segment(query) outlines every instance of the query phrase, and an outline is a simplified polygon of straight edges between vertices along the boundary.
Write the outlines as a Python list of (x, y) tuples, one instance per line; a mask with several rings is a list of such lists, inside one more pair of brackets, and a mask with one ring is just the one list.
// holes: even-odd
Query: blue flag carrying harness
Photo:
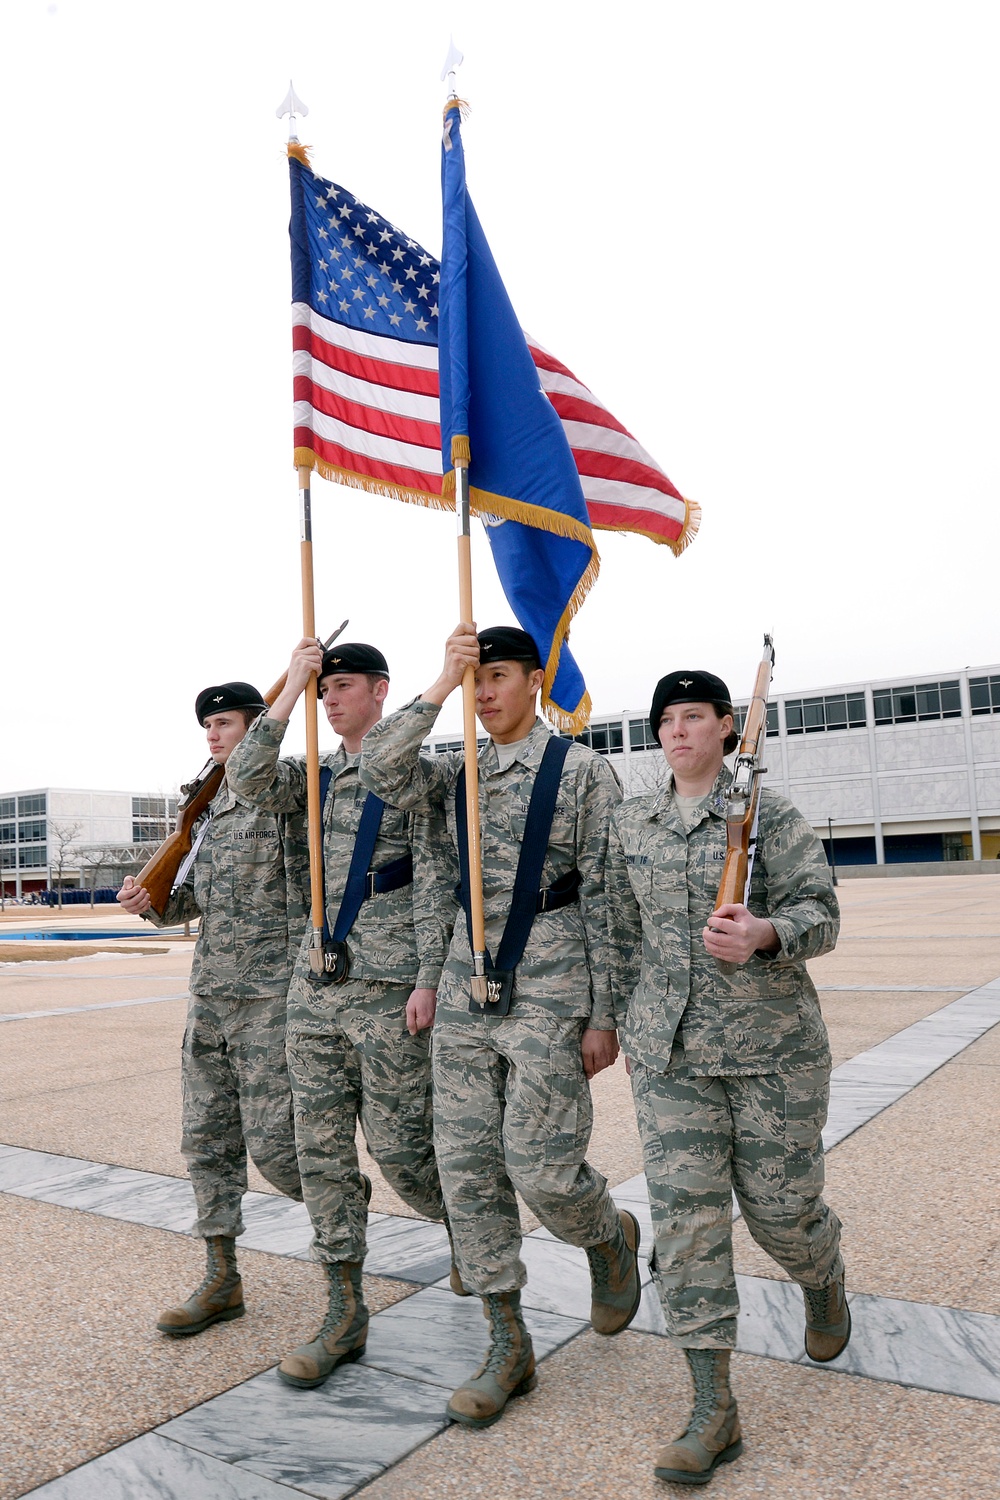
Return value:
[[(321, 854), (324, 901), (324, 919), (323, 934), (324, 972), (318, 981), (322, 983), (340, 983), (348, 978), (349, 960), (346, 940), (365, 900), (379, 894), (399, 889), (413, 882), (412, 853), (392, 861), (378, 871), (369, 868), (378, 837), (385, 806), (384, 801), (369, 791), (363, 806), (345, 887), (332, 932), (329, 927), (325, 898), (325, 853)], [(332, 767), (322, 767), (320, 771), (320, 820), (322, 824), (328, 792), (333, 778)]]
[[(552, 735), (547, 744), (532, 789), (508, 915), (494, 964), (487, 950), (486, 957), (486, 977), (499, 986), (499, 998), (481, 1004), (471, 1000), (469, 1010), (477, 1014), (506, 1015), (510, 1008), (515, 968), (522, 958), (536, 914), (556, 910), (577, 900), (580, 872), (574, 868), (546, 889), (539, 889), (563, 766), (572, 741)], [(471, 922), (465, 770), (463, 766), (457, 779), (455, 797), (460, 875), (459, 897), (465, 912), (470, 948), (474, 950)]]

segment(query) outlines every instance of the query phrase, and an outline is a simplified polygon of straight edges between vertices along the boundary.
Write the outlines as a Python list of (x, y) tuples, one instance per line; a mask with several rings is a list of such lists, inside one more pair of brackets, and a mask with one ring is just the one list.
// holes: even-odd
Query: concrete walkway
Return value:
[[(667, 1342), (651, 1287), (631, 1331), (611, 1341), (588, 1329), (586, 1261), (527, 1220), (525, 1302), (542, 1363), (538, 1389), (485, 1434), (444, 1425), (446, 1392), (477, 1363), (486, 1333), (477, 1302), (454, 1299), (441, 1283), (449, 1263), (442, 1229), (413, 1218), (377, 1179), (366, 1273), (374, 1319), (366, 1358), (315, 1392), (288, 1392), (268, 1368), (317, 1321), (323, 1298), (302, 1208), (263, 1191), (249, 1195), (242, 1258), (250, 1316), (190, 1341), (166, 1341), (151, 1329), (157, 1310), (200, 1278), (200, 1248), (184, 1234), (193, 1212), (177, 1151), (177, 1058), (189, 948), (175, 944), (167, 954), (0, 968), (0, 1017), (6, 1052), (0, 1070), (0, 1211), (11, 1252), (3, 1271), (0, 1496), (86, 1497), (351, 1495), (404, 1497), (681, 1494), (651, 1478), (652, 1454), (683, 1425), (688, 1399), (683, 1361)], [(1000, 1239), (995, 1141), (1000, 1111), (1000, 924), (991, 882), (960, 877), (947, 881), (854, 882), (841, 889), (846, 921), (839, 951), (814, 965), (837, 1061), (828, 1134), (828, 1196), (843, 1219), (856, 1334), (837, 1369), (812, 1367), (802, 1354), (800, 1296), (737, 1224), (735, 1233), (743, 1310), (734, 1376), (746, 1430), (746, 1455), (714, 1480), (713, 1495), (790, 1497), (1000, 1494)], [(615, 1187), (615, 1198), (649, 1221), (625, 1071), (619, 1066), (595, 1081), (597, 1122), (591, 1156)]]

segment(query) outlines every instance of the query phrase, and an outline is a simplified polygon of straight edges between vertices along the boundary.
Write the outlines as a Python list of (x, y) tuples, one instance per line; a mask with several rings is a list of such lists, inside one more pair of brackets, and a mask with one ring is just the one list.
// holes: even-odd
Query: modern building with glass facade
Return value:
[(174, 825), (178, 798), (159, 794), (51, 788), (38, 788), (0, 794), (0, 878), (5, 896), (18, 896), (61, 886), (66, 889), (113, 884), (123, 869), (134, 867), (136, 853), (160, 843)]
[[(933, 676), (848, 684), (777, 695), (768, 704), (766, 783), (782, 792), (801, 810), (827, 844), (832, 824), (835, 859), (846, 866), (1000, 859), (1000, 665)], [(646, 711), (635, 710), (595, 717), (579, 739), (612, 759), (628, 796), (652, 789), (663, 780), (666, 767), (661, 750), (650, 734)], [(434, 736), (427, 746), (436, 751), (462, 747), (455, 736)], [(746, 708), (746, 700), (736, 703), (739, 728)]]

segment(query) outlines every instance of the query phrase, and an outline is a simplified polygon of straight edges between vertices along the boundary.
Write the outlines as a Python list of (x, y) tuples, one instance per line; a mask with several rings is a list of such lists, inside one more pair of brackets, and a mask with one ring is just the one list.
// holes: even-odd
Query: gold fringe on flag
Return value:
[[(590, 549), (591, 557), (557, 625), (548, 659), (545, 664), (542, 688), (542, 707), (547, 718), (560, 730), (573, 734), (580, 733), (589, 722), (593, 704), (587, 692), (573, 711), (563, 710), (551, 701), (549, 694), (557, 674), (560, 656), (572, 620), (598, 577), (600, 561), (591, 528), (568, 516), (470, 486), (470, 509), (476, 514), (516, 521), (581, 543)], [(450, 497), (449, 510), (454, 502), (455, 478), (453, 469), (442, 479), (442, 496)]]
[(400, 501), (419, 504), (429, 508), (451, 511), (454, 507), (454, 501), (425, 491), (389, 483), (335, 466), (315, 454), (312, 449), (303, 447), (294, 449), (293, 460), (295, 467), (306, 467), (318, 473), (328, 481)]
[(654, 543), (667, 546), (675, 556), (680, 556), (694, 540), (700, 528), (702, 513), (701, 506), (695, 501), (684, 499), (685, 517), (680, 533), (676, 538), (669, 538), (660, 533), (651, 531), (632, 525), (615, 526), (595, 522), (593, 529), (614, 532), (643, 535)]
[(303, 165), (311, 169), (311, 163), (309, 159), (308, 152), (310, 148), (303, 145), (296, 141), (289, 141), (287, 144), (287, 155), (296, 159)]
[[(587, 692), (573, 711), (563, 710), (551, 701), (549, 694), (557, 674), (560, 656), (571, 622), (598, 577), (601, 562), (590, 528), (571, 517), (470, 487), (470, 509), (474, 514), (512, 520), (577, 541), (591, 549), (591, 557), (557, 625), (548, 659), (545, 664), (542, 688), (542, 708), (547, 718), (562, 732), (580, 734), (589, 722), (593, 705)], [(441, 494), (395, 485), (330, 464), (308, 448), (295, 448), (293, 455), (294, 466), (312, 469), (329, 481), (392, 499), (449, 511), (454, 508), (455, 475), (452, 469), (443, 477)]]
[(471, 459), (470, 442), (468, 436), (463, 434), (453, 434), (451, 442), (451, 459), (453, 466), (469, 466)]

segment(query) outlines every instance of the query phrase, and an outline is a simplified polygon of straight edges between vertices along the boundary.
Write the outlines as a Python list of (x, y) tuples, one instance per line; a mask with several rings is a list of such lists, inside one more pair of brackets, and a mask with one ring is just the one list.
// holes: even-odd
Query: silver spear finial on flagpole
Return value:
[(290, 79), (288, 92), (283, 100), (276, 110), (276, 116), (280, 119), (287, 115), (289, 116), (289, 142), (297, 142), (298, 138), (295, 132), (296, 128), (296, 116), (304, 118), (309, 114), (308, 106), (303, 103), (295, 93)]
[(449, 89), (449, 97), (458, 98), (456, 78), (457, 69), (461, 66), (464, 60), (464, 55), (456, 46), (453, 35), (450, 35), (449, 47), (440, 76), (442, 82), (447, 80)]

